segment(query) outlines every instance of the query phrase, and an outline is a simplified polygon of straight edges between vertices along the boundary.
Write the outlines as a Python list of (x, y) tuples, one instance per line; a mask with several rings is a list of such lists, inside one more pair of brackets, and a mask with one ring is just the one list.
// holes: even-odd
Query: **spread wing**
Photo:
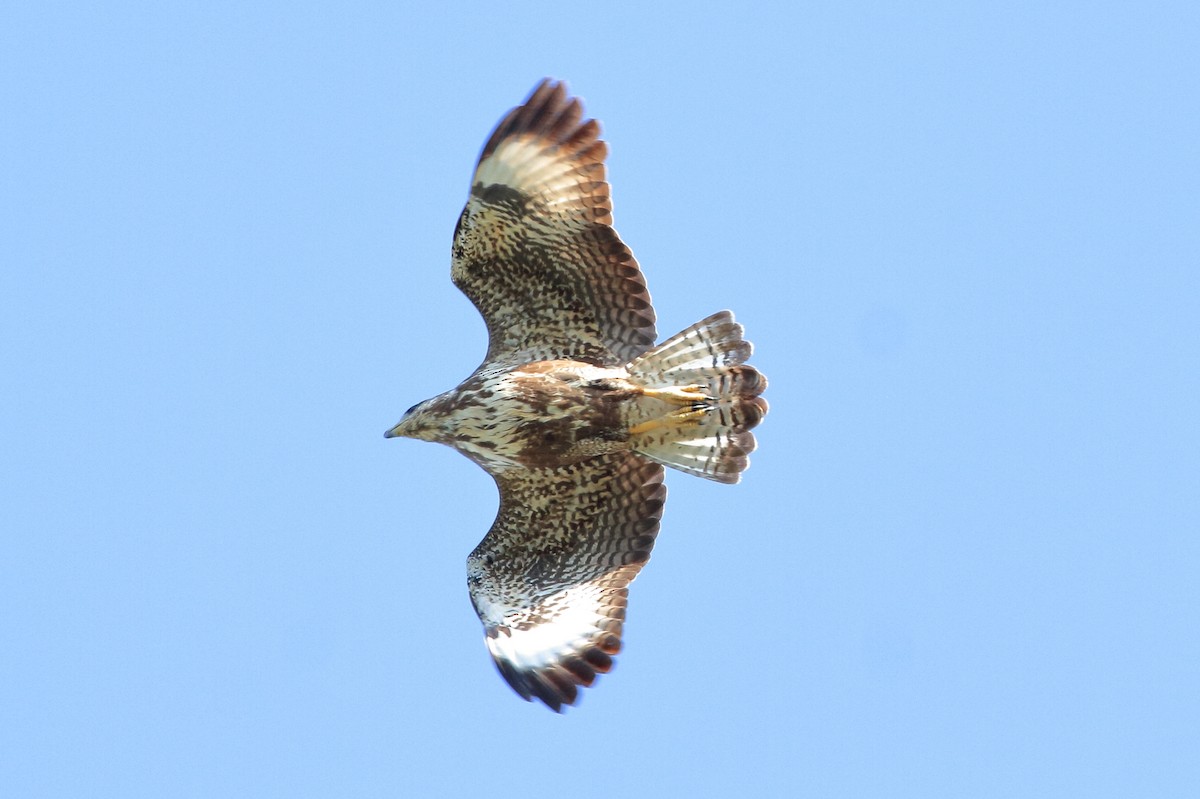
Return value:
[(632, 254), (612, 228), (611, 202), (604, 161), (607, 150), (596, 120), (581, 121), (583, 112), (579, 99), (569, 97), (563, 84), (543, 79), (523, 105), (511, 110), (488, 139), (477, 165), (469, 198), (455, 230), (451, 278), (481, 312), (489, 330), (489, 347), (485, 363), (513, 365), (538, 360), (568, 358), (608, 365), (625, 364), (651, 347), (656, 337), (655, 316), (642, 273)]
[(557, 469), (515, 470), (496, 477), (501, 497), (499, 514), (488, 534), (468, 558), (468, 582), (472, 601), (484, 627), (486, 644), (503, 678), (527, 701), (535, 696), (555, 711), (576, 701), (579, 686), (590, 686), (598, 673), (608, 672), (619, 649), (629, 585), (650, 556), (666, 496), (662, 467), (630, 453), (615, 453)]

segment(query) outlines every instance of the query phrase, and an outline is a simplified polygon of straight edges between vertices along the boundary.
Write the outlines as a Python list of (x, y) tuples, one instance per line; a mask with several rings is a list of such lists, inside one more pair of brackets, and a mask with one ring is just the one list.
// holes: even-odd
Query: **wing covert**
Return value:
[(608, 672), (619, 649), (629, 585), (650, 557), (666, 496), (662, 467), (630, 453), (615, 453), (556, 469), (518, 470), (496, 477), (501, 497), (499, 513), (488, 534), (468, 558), (468, 583), (472, 602), (484, 626), (486, 644), (502, 676), (526, 701), (536, 696), (556, 712), (576, 701), (579, 686), (591, 686), (597, 673)]
[(507, 114), (485, 144), (477, 166), (468, 200), (456, 227), (452, 253), (452, 280), (477, 306), (489, 329), (489, 347), (485, 362), (510, 364), (567, 357), (611, 366), (626, 363), (651, 348), (656, 337), (655, 316), (643, 275), (631, 252), (612, 227), (611, 200), (604, 161), (607, 151), (596, 120), (584, 120), (581, 101), (568, 95), (564, 84), (543, 79), (524, 103)]

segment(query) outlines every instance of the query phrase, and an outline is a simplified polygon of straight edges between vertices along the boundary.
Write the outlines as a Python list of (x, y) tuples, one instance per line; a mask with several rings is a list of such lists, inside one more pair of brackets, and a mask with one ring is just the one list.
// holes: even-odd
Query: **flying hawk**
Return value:
[(542, 80), (523, 104), (506, 114), (484, 146), (453, 240), (451, 277), (485, 318), (490, 341), (484, 362), (458, 387), (413, 406), (387, 434), (443, 443), (457, 449), (494, 477), (501, 497), (497, 518), (466, 564), (470, 597), (484, 628), (486, 644), (503, 678), (527, 701), (535, 696), (556, 712), (576, 701), (579, 689), (610, 669), (620, 645), (629, 585), (651, 555), (666, 495), (663, 465), (719, 482), (737, 483), (756, 442), (750, 430), (766, 415), (765, 378), (745, 362), (753, 349), (729, 311), (718, 312), (655, 346), (655, 315), (641, 270), (614, 230), (599, 123), (584, 119), (581, 103), (559, 82)]

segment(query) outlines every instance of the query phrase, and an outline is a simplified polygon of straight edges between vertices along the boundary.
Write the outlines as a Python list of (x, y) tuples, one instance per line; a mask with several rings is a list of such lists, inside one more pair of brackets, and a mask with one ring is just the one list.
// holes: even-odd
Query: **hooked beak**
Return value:
[(385, 432), (385, 438), (407, 437), (412, 438), (424, 438), (427, 424), (427, 419), (418, 411), (427, 403), (418, 403), (406, 411), (399, 422), (394, 426)]

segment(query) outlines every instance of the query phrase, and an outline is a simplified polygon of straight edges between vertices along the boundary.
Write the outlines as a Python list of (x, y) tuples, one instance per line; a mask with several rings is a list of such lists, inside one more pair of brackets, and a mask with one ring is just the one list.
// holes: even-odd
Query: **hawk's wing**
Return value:
[(557, 469), (513, 470), (496, 477), (501, 497), (500, 510), (489, 533), (467, 559), (470, 596), (485, 629), (486, 643), (503, 678), (527, 701), (535, 696), (556, 711), (576, 700), (578, 687), (591, 685), (597, 672), (608, 672), (619, 649), (629, 585), (649, 557), (658, 529), (666, 494), (662, 467), (630, 453), (615, 453)]
[(596, 120), (582, 121), (580, 100), (568, 97), (564, 84), (543, 80), (524, 103), (507, 114), (483, 148), (466, 206), (455, 229), (451, 278), (483, 314), (490, 335), (486, 362), (513, 365), (530, 361), (568, 358), (608, 365), (624, 364), (651, 348), (656, 337), (654, 313), (642, 274), (631, 252), (612, 229), (611, 203), (604, 162), (606, 151)]

